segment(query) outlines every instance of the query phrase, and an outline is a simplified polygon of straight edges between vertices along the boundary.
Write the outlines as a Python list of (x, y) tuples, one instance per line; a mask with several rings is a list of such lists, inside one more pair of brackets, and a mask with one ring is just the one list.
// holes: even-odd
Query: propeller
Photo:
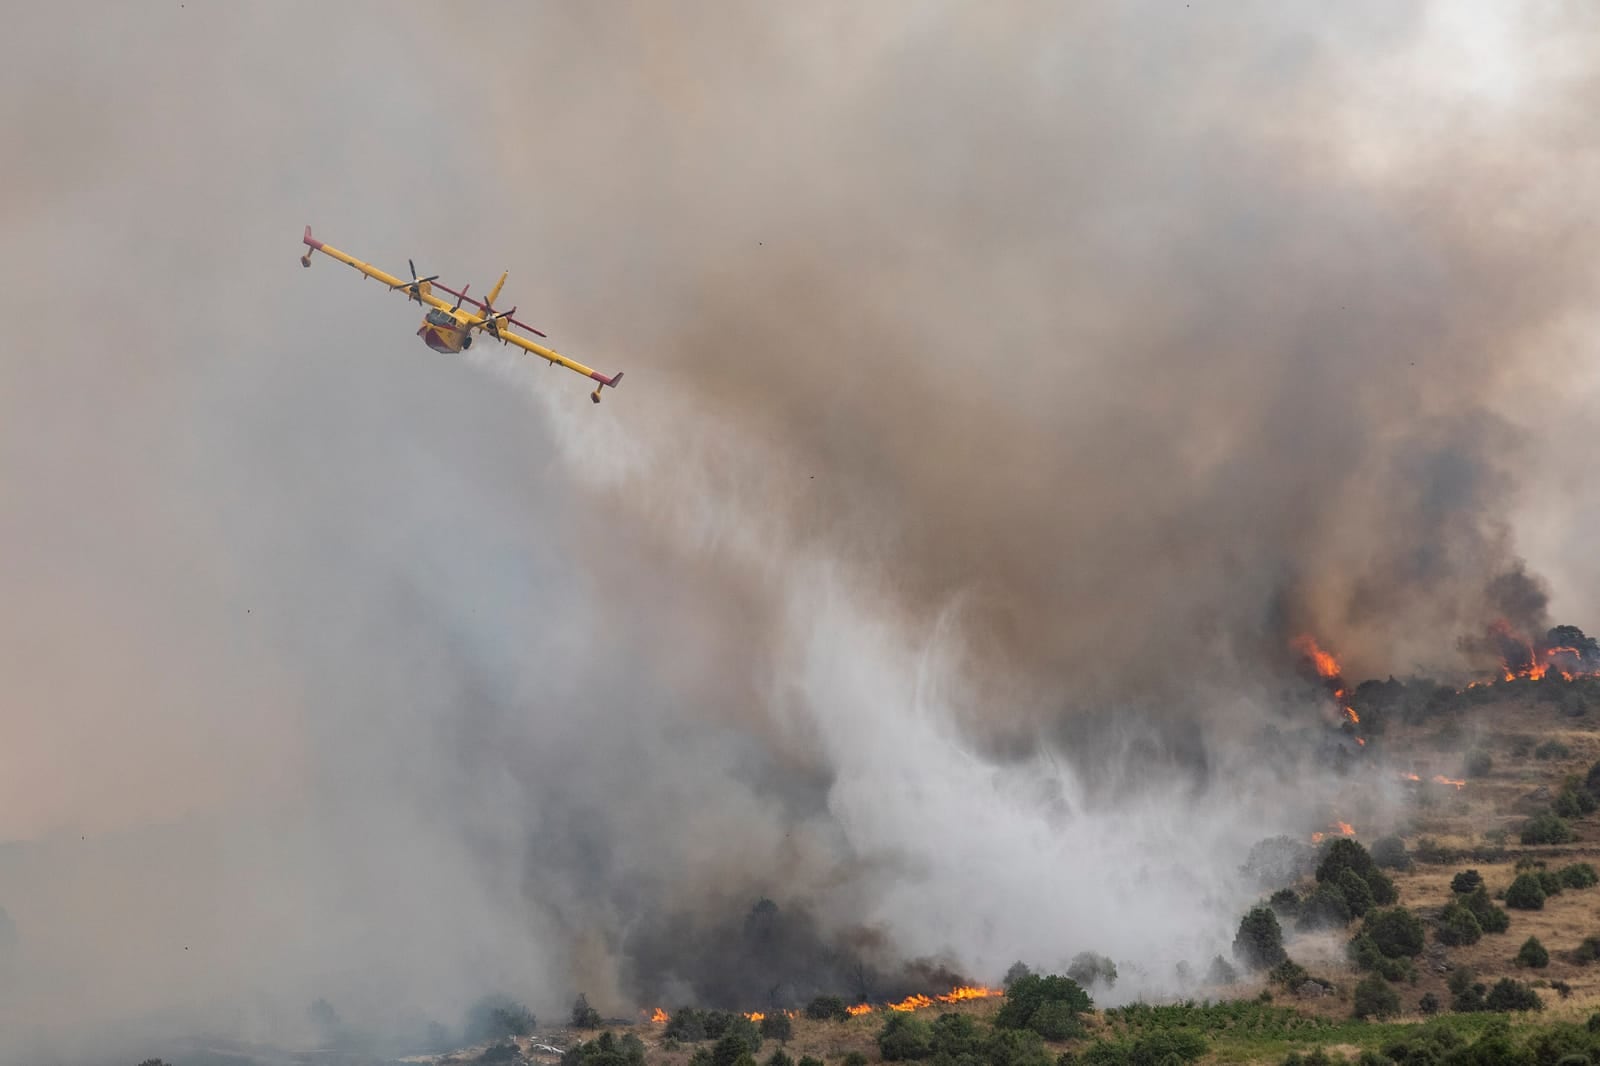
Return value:
[(403, 288), (407, 290), (411, 297), (420, 300), (420, 286), (424, 283), (432, 282), (438, 279), (439, 275), (433, 275), (423, 278), (418, 278), (413, 260), (408, 259), (408, 266), (411, 272), (412, 279), (410, 283), (401, 283), (390, 288)]

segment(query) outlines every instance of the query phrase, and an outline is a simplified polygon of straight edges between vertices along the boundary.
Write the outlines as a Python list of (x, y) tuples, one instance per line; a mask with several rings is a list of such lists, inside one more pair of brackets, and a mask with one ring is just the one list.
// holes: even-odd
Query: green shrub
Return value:
[(1563, 884), (1558, 874), (1547, 870), (1535, 871), (1534, 876), (1538, 878), (1541, 887), (1547, 898), (1561, 894), (1563, 890)]
[(825, 1066), (824, 1061), (816, 1057), (807, 1055), (801, 1057), (796, 1066)]
[(1113, 961), (1108, 957), (1091, 952), (1081, 952), (1073, 958), (1066, 971), (1066, 975), (1087, 989), (1101, 983), (1109, 988), (1114, 985), (1117, 978), (1117, 969)]
[(1376, 974), (1371, 974), (1357, 984), (1354, 995), (1353, 1012), (1354, 1017), (1362, 1019), (1392, 1017), (1400, 1013), (1400, 1004), (1397, 992), (1382, 978)]
[(1282, 933), (1275, 913), (1268, 907), (1257, 906), (1251, 909), (1242, 919), (1232, 947), (1233, 954), (1250, 970), (1269, 969), (1284, 961), (1287, 956), (1282, 944)]
[(1525, 845), (1546, 845), (1567, 843), (1574, 839), (1574, 834), (1567, 822), (1552, 812), (1547, 812), (1535, 816), (1525, 823), (1520, 833), (1520, 842)]
[(1460, 903), (1472, 912), (1484, 934), (1503, 933), (1509, 928), (1509, 917), (1505, 910), (1494, 903), (1490, 898), (1485, 888), (1481, 886), (1477, 889), (1461, 898)]
[(842, 1066), (867, 1066), (867, 1060), (864, 1054), (858, 1051), (851, 1051), (845, 1055), (842, 1061)]
[(1572, 953), (1572, 962), (1581, 965), (1587, 965), (1600, 959), (1600, 937), (1590, 936), (1584, 939)]
[(934, 1048), (934, 1033), (931, 1025), (913, 1014), (905, 1012), (894, 1012), (878, 1035), (877, 1041), (883, 1061), (919, 1060), (932, 1056)]
[(1409, 870), (1413, 864), (1402, 839), (1396, 835), (1388, 835), (1376, 841), (1371, 850), (1372, 858), (1377, 867), (1398, 870)]
[(1207, 983), (1214, 986), (1225, 986), (1235, 984), (1238, 979), (1237, 971), (1221, 954), (1214, 956), (1209, 966), (1206, 979)]
[(1508, 978), (1502, 978), (1487, 995), (1485, 1002), (1487, 1009), (1493, 1011), (1535, 1011), (1542, 1010), (1542, 1002), (1530, 986), (1523, 982)]
[(1480, 778), (1488, 775), (1492, 768), (1492, 759), (1487, 751), (1477, 750), (1468, 754), (1464, 764), (1465, 775), (1470, 778)]
[(809, 1020), (845, 1020), (850, 1017), (845, 1003), (840, 997), (831, 995), (819, 995), (809, 1002), (804, 1012)]
[(1560, 741), (1552, 738), (1541, 743), (1535, 748), (1533, 754), (1536, 759), (1543, 761), (1570, 757), (1571, 751), (1569, 747)]
[(1432, 992), (1428, 992), (1423, 995), (1419, 1001), (1418, 1008), (1419, 1012), (1425, 1015), (1433, 1015), (1438, 1013), (1441, 1008), (1440, 1002), (1437, 996)]
[(774, 1050), (772, 1054), (764, 1061), (763, 1066), (795, 1066), (794, 1060), (781, 1047)]
[(1568, 888), (1579, 889), (1591, 887), (1600, 882), (1600, 875), (1590, 863), (1573, 863), (1558, 870), (1558, 876), (1562, 884)]
[(935, 1056), (946, 1057), (953, 1060), (965, 1055), (978, 1055), (986, 1038), (970, 1016), (953, 1012), (945, 1012), (932, 1024)]
[(991, 1066), (1052, 1066), (1051, 1058), (1040, 1036), (1031, 1030), (1008, 1029), (998, 1029), (992, 1032), (983, 1046), (980, 1057)]
[(770, 1039), (785, 1043), (793, 1037), (793, 1028), (791, 1019), (787, 1013), (780, 1011), (774, 1010), (766, 1013), (759, 1025), (760, 1036), (764, 1039)]
[(1549, 964), (1549, 953), (1537, 938), (1531, 936), (1523, 943), (1514, 961), (1518, 967), (1543, 968)]
[(745, 1022), (746, 1026), (730, 1025), (724, 1035), (718, 1039), (711, 1052), (712, 1066), (734, 1066), (741, 1057), (754, 1054), (760, 1047), (760, 1036), (753, 1023), (747, 1018), (739, 1015), (739, 1020)]
[(1452, 879), (1451, 892), (1458, 894), (1466, 894), (1474, 891), (1483, 884), (1483, 880), (1477, 869), (1469, 869), (1456, 874)]
[(1517, 876), (1505, 893), (1505, 903), (1507, 907), (1526, 910), (1543, 910), (1546, 895), (1537, 876), (1530, 873), (1524, 873)]
[(706, 1039), (708, 1035), (705, 1027), (704, 1012), (692, 1007), (683, 1007), (675, 1011), (662, 1031), (664, 1037), (687, 1043), (695, 1043)]
[(1326, 847), (1315, 873), (1316, 880), (1320, 883), (1335, 882), (1346, 868), (1352, 870), (1364, 879), (1377, 869), (1372, 857), (1360, 843), (1349, 837), (1339, 837), (1330, 842)]
[(1482, 929), (1477, 920), (1469, 909), (1456, 900), (1452, 900), (1440, 913), (1435, 933), (1436, 939), (1441, 943), (1452, 946), (1466, 946), (1477, 942), (1482, 937)]
[(1267, 974), (1269, 982), (1291, 990), (1297, 987), (1309, 978), (1309, 974), (1303, 967), (1286, 957), (1283, 962), (1272, 968)]
[(1402, 906), (1370, 912), (1363, 923), (1363, 932), (1371, 938), (1380, 952), (1388, 958), (1416, 957), (1424, 948), (1425, 930), (1421, 920)]
[(1015, 981), (1007, 990), (1002, 1004), (994, 1019), (995, 1027), (1001, 1029), (1029, 1029), (1035, 1015), (1046, 1003), (1063, 1003), (1074, 1013), (1085, 1013), (1093, 1009), (1092, 998), (1077, 982), (1067, 977), (1053, 975), (1045, 976), (1031, 974)]
[(598, 1029), (603, 1022), (599, 1011), (589, 1005), (585, 994), (580, 993), (575, 1001), (571, 1014), (571, 1024), (574, 1028), (583, 1029)]
[(463, 1029), (466, 1044), (474, 1044), (491, 1041), (499, 1041), (512, 1036), (528, 1036), (537, 1028), (537, 1017), (524, 1005), (502, 996), (491, 996), (478, 1000), (469, 1011)]
[(1267, 903), (1281, 919), (1286, 919), (1294, 917), (1300, 912), (1300, 902), (1298, 896), (1292, 888), (1283, 888), (1274, 892)]
[(1353, 870), (1348, 868), (1341, 871), (1335, 884), (1346, 903), (1352, 916), (1358, 918), (1363, 916), (1374, 907), (1376, 902), (1372, 891), (1367, 881)]
[(1336, 886), (1331, 884), (1322, 884), (1302, 903), (1295, 927), (1300, 931), (1314, 931), (1346, 927), (1352, 917), (1349, 906)]
[(1379, 906), (1389, 906), (1398, 902), (1398, 891), (1392, 880), (1386, 875), (1380, 871), (1375, 870), (1364, 879), (1372, 893), (1375, 904)]

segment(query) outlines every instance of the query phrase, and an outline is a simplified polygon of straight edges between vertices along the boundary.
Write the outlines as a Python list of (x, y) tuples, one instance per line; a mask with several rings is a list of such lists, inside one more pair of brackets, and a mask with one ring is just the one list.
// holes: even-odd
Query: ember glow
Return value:
[(1466, 782), (1462, 779), (1451, 779), (1441, 775), (1435, 775), (1432, 779), (1434, 783), (1453, 785), (1458, 791), (1463, 788)]
[(1574, 626), (1561, 626), (1550, 630), (1543, 638), (1531, 639), (1519, 633), (1504, 619), (1498, 619), (1488, 628), (1483, 644), (1495, 651), (1501, 660), (1496, 680), (1472, 682), (1468, 687), (1473, 688), (1488, 684), (1521, 680), (1537, 681), (1550, 677), (1558, 677), (1567, 682), (1600, 677), (1600, 645)]
[(948, 993), (934, 997), (942, 1003), (953, 1003), (968, 1000), (982, 999), (1002, 996), (1006, 993), (1001, 989), (976, 986), (961, 986)]
[(1335, 820), (1327, 832), (1314, 832), (1311, 836), (1312, 843), (1319, 843), (1326, 839), (1330, 832), (1335, 832), (1339, 835), (1347, 837), (1353, 837), (1357, 834), (1351, 823)]

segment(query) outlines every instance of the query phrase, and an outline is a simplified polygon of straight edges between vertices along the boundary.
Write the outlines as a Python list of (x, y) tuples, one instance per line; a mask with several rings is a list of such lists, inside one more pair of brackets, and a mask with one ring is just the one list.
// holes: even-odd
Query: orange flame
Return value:
[(944, 1003), (953, 1003), (966, 1000), (972, 1000), (1003, 996), (1005, 990), (978, 986), (962, 986), (954, 989), (949, 993), (939, 995), (934, 998)]
[[(1336, 829), (1340, 835), (1351, 837), (1355, 836), (1356, 832), (1352, 825), (1343, 821), (1335, 820), (1329, 831)], [(1327, 836), (1328, 832), (1312, 832), (1311, 837), (1312, 843), (1321, 843)]]
[(744, 1015), (753, 1022), (757, 1022), (758, 1023), (764, 1020), (766, 1015), (762, 1012), (751, 1012)]
[(1457, 790), (1461, 790), (1464, 786), (1466, 782), (1462, 779), (1451, 779), (1441, 775), (1435, 775), (1432, 779), (1434, 783), (1454, 785)]
[(871, 1005), (867, 1003), (862, 1003), (847, 1008), (847, 1013), (852, 1016), (858, 1016), (869, 1013), (873, 1010)]
[(890, 1009), (899, 1012), (908, 1012), (933, 1005), (933, 1001), (930, 997), (920, 994), (915, 994), (897, 1003), (889, 1004)]
[(1292, 644), (1309, 659), (1320, 677), (1326, 679), (1339, 678), (1341, 671), (1337, 659), (1331, 654), (1321, 649), (1313, 636), (1308, 634), (1296, 637)]
[(1344, 712), (1351, 722), (1355, 724), (1360, 724), (1360, 718), (1354, 708), (1349, 706), (1344, 706)]
[(658, 1024), (665, 1024), (670, 1020), (670, 1016), (662, 1009), (658, 1007), (654, 1009), (649, 1021)]

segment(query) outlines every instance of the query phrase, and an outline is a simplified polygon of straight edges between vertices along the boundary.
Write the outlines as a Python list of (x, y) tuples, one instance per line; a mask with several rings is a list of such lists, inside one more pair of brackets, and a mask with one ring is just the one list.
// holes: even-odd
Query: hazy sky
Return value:
[[(736, 919), (760, 892), (815, 910), (828, 932), (878, 926), (897, 955), (937, 954), (990, 981), (1030, 946), (1050, 965), (1086, 948), (1111, 951), (1153, 975), (1224, 946), (1248, 889), (1232, 876), (1249, 842), (1322, 816), (1315, 787), (1293, 806), (1231, 740), (1266, 718), (1290, 629), (1313, 628), (1364, 672), (1466, 670), (1455, 642), (1488, 618), (1487, 582), (1522, 563), (1548, 587), (1548, 621), (1600, 628), (1590, 431), (1600, 400), (1595, 364), (1598, 14), (1575, 4), (1140, 3), (1066, 11), (1054, 4), (599, 5), (218, 3), (20, 5), (6, 20), (18, 47), (0, 74), (0, 304), (8, 329), (0, 369), (0, 900), (19, 937), (0, 947), (0, 1026), (19, 1048), (136, 1056), (126, 1025), (306, 1040), (304, 1005), (322, 994), (367, 1028), (415, 1029), (496, 988), (557, 1011), (581, 988), (608, 1010), (632, 1010), (640, 987), (690, 997), (696, 980), (633, 949), (664, 915)], [(482, 293), (509, 268), (502, 300), (567, 355), (627, 379), (596, 408), (582, 379), (503, 349), (442, 358), (414, 338), (418, 309), (328, 259), (297, 265), (304, 224), (328, 242), (397, 273), (406, 262)], [(1186, 768), (1166, 786), (1102, 792), (1075, 769), (1075, 725), (1110, 711), (1130, 723), (1100, 740)]]

